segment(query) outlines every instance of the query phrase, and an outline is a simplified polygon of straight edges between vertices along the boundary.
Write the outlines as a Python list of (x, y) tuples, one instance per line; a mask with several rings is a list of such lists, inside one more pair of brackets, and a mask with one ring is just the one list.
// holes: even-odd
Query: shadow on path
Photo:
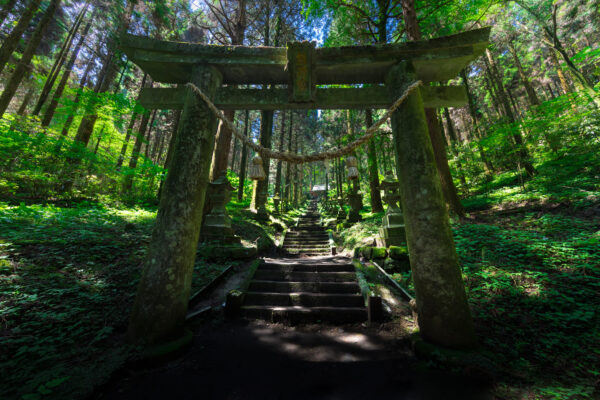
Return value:
[(341, 327), (313, 325), (292, 327), (258, 321), (232, 321), (206, 324), (196, 332), (194, 344), (183, 356), (166, 364), (143, 370), (127, 369), (92, 398), (97, 399), (254, 399), (377, 399), (492, 399), (487, 386), (470, 378), (420, 369), (406, 342), (395, 339), (390, 332), (381, 333), (375, 328), (365, 328), (359, 325)]

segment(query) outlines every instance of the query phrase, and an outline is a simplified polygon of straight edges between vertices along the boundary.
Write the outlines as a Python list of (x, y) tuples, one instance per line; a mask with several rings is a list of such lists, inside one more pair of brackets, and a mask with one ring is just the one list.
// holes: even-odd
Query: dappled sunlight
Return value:
[(288, 326), (277, 324), (268, 324), (258, 321), (250, 323), (250, 331), (259, 342), (268, 346), (275, 351), (283, 353), (290, 357), (313, 362), (330, 362), (334, 361), (343, 362), (392, 358), (396, 356), (385, 351), (393, 342), (393, 338), (380, 336), (373, 333), (369, 333), (363, 328), (349, 327), (338, 327), (325, 325), (303, 326)]

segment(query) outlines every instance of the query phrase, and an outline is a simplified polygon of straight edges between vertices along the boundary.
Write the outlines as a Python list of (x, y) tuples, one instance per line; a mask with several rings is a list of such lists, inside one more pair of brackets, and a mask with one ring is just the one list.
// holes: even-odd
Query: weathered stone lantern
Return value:
[(240, 238), (234, 235), (231, 223), (231, 219), (227, 212), (226, 207), (232, 196), (232, 192), (235, 190), (228, 180), (225, 175), (222, 175), (214, 181), (209, 183), (208, 194), (212, 207), (210, 213), (205, 217), (201, 232), (201, 239), (204, 241), (217, 241), (229, 243), (240, 243)]
[[(251, 179), (255, 181), (254, 184), (254, 190), (259, 190), (260, 186), (258, 185), (258, 181), (262, 181), (266, 178), (266, 174), (263, 165), (263, 159), (257, 153), (252, 160), (249, 171), (249, 175)], [(256, 210), (255, 219), (258, 221), (265, 221), (269, 219), (266, 207), (267, 197), (267, 187), (268, 186), (264, 185), (259, 193), (256, 194)]]
[(363, 204), (362, 199), (362, 195), (360, 191), (359, 192), (357, 186), (355, 190), (354, 188), (351, 193), (348, 194), (348, 198), (349, 204), (351, 208), (348, 214), (347, 222), (352, 223), (358, 222), (362, 220), (360, 213), (361, 208), (362, 209)]
[(346, 217), (346, 213), (344, 207), (344, 201), (342, 197), (340, 196), (338, 196), (337, 201), (339, 208), (337, 212), (337, 223), (340, 223), (344, 221)]
[(281, 199), (279, 195), (279, 193), (275, 193), (273, 200), (274, 209), (272, 214), (276, 216), (280, 215), (280, 211), (279, 210)]
[(400, 184), (389, 170), (378, 188), (384, 191), (383, 201), (387, 204), (387, 208), (386, 213), (382, 220), (382, 225), (379, 230), (380, 237), (378, 241), (379, 247), (401, 246), (406, 244), (406, 237), (404, 219), (400, 205), (399, 207), (400, 197), (399, 190)]

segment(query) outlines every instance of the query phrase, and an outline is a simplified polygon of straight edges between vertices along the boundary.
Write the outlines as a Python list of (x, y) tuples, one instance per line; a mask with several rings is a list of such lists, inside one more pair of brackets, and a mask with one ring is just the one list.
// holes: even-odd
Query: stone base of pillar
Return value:
[(269, 220), (269, 215), (267, 211), (265, 206), (264, 205), (260, 207), (255, 211), (254, 219), (259, 222), (265, 222)]
[(358, 210), (350, 210), (349, 214), (348, 212), (347, 222), (353, 223), (362, 221), (362, 218)]
[(404, 222), (402, 214), (388, 214), (383, 217), (382, 226), (379, 230), (379, 240), (382, 242), (381, 247), (398, 246), (406, 245), (406, 235)]

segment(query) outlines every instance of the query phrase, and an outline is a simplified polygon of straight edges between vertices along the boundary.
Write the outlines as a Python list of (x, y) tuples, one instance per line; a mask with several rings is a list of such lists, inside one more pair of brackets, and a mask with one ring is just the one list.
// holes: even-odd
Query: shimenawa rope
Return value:
[(302, 163), (326, 160), (340, 157), (350, 153), (358, 147), (371, 139), (376, 131), (406, 99), (413, 91), (423, 84), (422, 81), (418, 80), (409, 85), (402, 95), (398, 98), (379, 120), (365, 131), (364, 135), (352, 142), (340, 148), (334, 150), (308, 155), (302, 155), (286, 152), (278, 152), (261, 146), (253, 142), (239, 131), (237, 129), (199, 88), (191, 82), (186, 83), (208, 106), (219, 119), (223, 121), (239, 140), (246, 144), (262, 156), (282, 160), (291, 163)]

